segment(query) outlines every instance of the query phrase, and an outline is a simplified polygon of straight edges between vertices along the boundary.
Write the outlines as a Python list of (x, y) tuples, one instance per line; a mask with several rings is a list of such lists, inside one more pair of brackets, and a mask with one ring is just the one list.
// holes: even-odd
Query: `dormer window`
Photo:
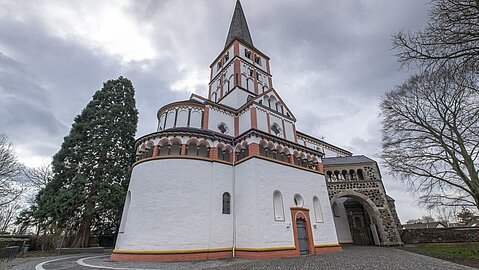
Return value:
[(260, 57), (256, 55), (255, 54), (255, 59), (254, 60), (256, 64), (261, 65), (261, 57)]
[(252, 54), (250, 50), (246, 49), (245, 50), (245, 57), (249, 59), (251, 59), (251, 54)]
[(271, 127), (271, 131), (273, 131), (273, 133), (277, 136), (281, 133), (281, 129), (277, 123), (274, 123)]
[(226, 124), (222, 122), (222, 124), (221, 122), (218, 126), (218, 130), (219, 129), (221, 133), (226, 134), (228, 131), (229, 130)]

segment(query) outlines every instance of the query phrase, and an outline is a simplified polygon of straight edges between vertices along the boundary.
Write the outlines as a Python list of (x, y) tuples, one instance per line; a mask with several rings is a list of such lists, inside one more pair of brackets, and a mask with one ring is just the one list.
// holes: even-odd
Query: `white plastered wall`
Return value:
[[(238, 248), (294, 247), (294, 236), (290, 208), (294, 206), (293, 196), (297, 193), (304, 198), (304, 207), (310, 209), (311, 228), (315, 245), (326, 244), (337, 244), (338, 242), (325, 181), (323, 176), (318, 174), (299, 169), (286, 166), (260, 159), (253, 158), (236, 166), (236, 181), (237, 243)], [(275, 221), (273, 207), (273, 193), (276, 189), (282, 193), (285, 216), (285, 221)], [(314, 215), (313, 200), (314, 195), (319, 198), (322, 210), (323, 222), (317, 222)], [(316, 225), (315, 229), (312, 225)]]
[(214, 107), (210, 107), (209, 112), (208, 129), (213, 131), (220, 132), (219, 128), (218, 130), (218, 126), (221, 122), (226, 124), (228, 128), (228, 132), (226, 134), (231, 136), (234, 135), (234, 116), (225, 112), (221, 110), (215, 109)]
[(134, 167), (129, 187), (131, 198), (128, 214), (125, 225), (124, 233), (119, 233), (115, 249), (120, 250), (177, 250), (227, 248), (232, 246), (232, 215), (222, 214), (222, 196), (224, 192), (232, 193), (232, 167), (224, 164), (197, 160), (175, 159), (164, 159), (145, 162)]
[(247, 101), (248, 96), (251, 95), (251, 94), (239, 88), (234, 88), (231, 93), (230, 93), (220, 101), (220, 105), (221, 104), (237, 109), (244, 105)]
[(338, 238), (339, 243), (351, 243), (353, 242), (347, 217), (347, 214), (344, 206), (344, 202), (349, 198), (340, 198), (336, 200), (336, 203), (339, 214), (339, 217), (334, 217), (334, 221)]
[(246, 109), (239, 117), (239, 133), (237, 134), (241, 134), (245, 132), (250, 129), (251, 129), (251, 111), (250, 109)]

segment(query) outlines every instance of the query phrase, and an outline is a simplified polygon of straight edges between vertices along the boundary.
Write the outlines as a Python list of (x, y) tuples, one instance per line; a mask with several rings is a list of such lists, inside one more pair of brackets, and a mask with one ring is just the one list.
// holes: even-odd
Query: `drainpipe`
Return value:
[(232, 167), (233, 171), (232, 188), (232, 194), (233, 208), (232, 206), (233, 214), (233, 240), (232, 255), (234, 259), (236, 256), (236, 204), (235, 185), (236, 180), (235, 171), (236, 153), (236, 149), (234, 139), (232, 144), (233, 148), (233, 153), (232, 162), (233, 166)]

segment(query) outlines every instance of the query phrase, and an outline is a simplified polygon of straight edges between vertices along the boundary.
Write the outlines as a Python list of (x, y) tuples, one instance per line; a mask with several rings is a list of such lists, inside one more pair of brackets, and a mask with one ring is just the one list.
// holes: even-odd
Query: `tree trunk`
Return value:
[[(84, 214), (78, 231), (72, 244), (73, 249), (74, 248), (85, 248), (89, 247), (90, 234), (92, 219), (92, 214), (87, 212), (89, 212), (89, 210), (85, 210), (85, 214)], [(94, 207), (94, 203), (93, 201), (93, 205)]]

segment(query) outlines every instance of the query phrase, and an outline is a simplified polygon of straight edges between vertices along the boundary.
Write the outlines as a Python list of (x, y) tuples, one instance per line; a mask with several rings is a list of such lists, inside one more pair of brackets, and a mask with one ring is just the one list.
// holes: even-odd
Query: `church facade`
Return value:
[(165, 105), (158, 112), (157, 132), (143, 136), (136, 141), (137, 160), (134, 164), (115, 249), (112, 255), (112, 260), (159, 260), (166, 261), (214, 259), (235, 257), (250, 258), (265, 258), (286, 257), (340, 251), (342, 243), (386, 245), (400, 244), (394, 204), (386, 195), (377, 165), (373, 160), (355, 157), (348, 151), (296, 130), (296, 118), (273, 86), (269, 57), (254, 46), (240, 2), (237, 1), (224, 49), (212, 63), (208, 97), (203, 97), (193, 94), (189, 99)]

